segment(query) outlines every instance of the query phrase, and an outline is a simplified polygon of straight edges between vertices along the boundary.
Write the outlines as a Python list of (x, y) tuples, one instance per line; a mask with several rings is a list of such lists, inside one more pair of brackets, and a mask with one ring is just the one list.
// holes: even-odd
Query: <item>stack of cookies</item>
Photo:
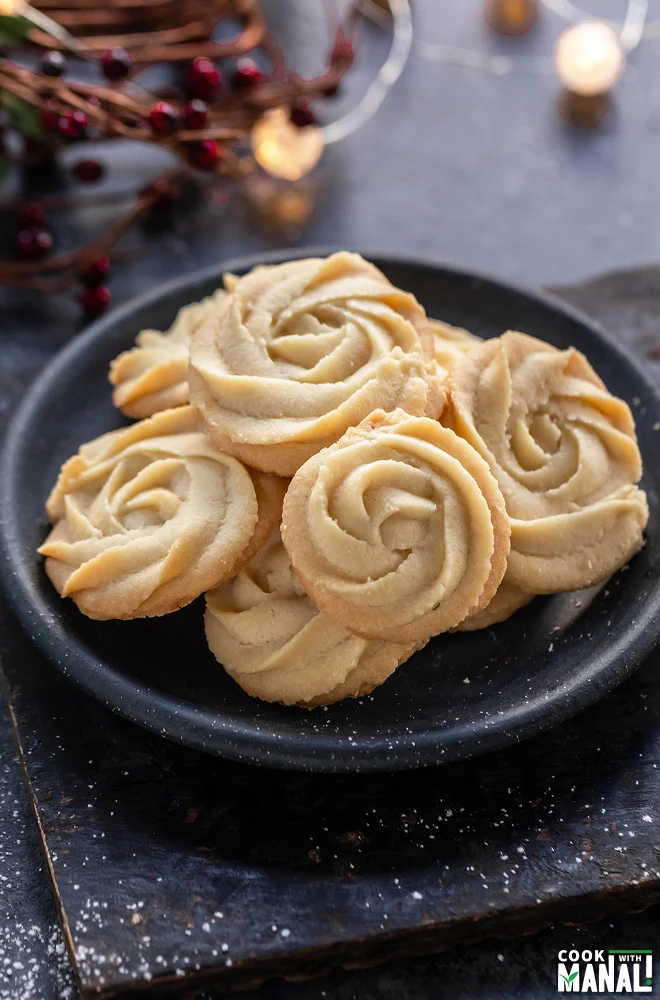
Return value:
[(46, 506), (53, 528), (41, 549), (52, 584), (90, 617), (127, 619), (168, 614), (206, 594), (205, 628), (210, 650), (247, 693), (264, 700), (312, 707), (367, 694), (434, 636), (448, 631), (481, 629), (502, 621), (538, 595), (582, 588), (605, 580), (640, 549), (648, 516), (646, 496), (637, 486), (642, 470), (632, 414), (625, 403), (611, 395), (583, 355), (573, 349), (562, 351), (525, 334), (510, 332), (488, 342), (428, 317), (418, 302), (358, 255), (344, 253), (255, 269), (242, 278), (226, 275), (223, 290), (181, 311), (170, 332), (142, 331), (135, 347), (112, 362), (110, 375), (117, 407), (140, 421), (88, 443), (64, 465)]

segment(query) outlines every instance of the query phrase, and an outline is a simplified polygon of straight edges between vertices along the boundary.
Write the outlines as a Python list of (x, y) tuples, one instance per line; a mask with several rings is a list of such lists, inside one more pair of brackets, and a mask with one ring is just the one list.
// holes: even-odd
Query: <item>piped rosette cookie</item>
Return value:
[(462, 632), (475, 631), (493, 626), (507, 620), (517, 611), (531, 602), (535, 596), (508, 582), (505, 577), (490, 602), (481, 610), (469, 616), (456, 627), (455, 631)]
[(419, 646), (358, 638), (318, 609), (305, 592), (276, 531), (268, 542), (237, 575), (206, 595), (205, 631), (210, 649), (229, 674), (248, 694), (266, 701), (309, 707), (331, 704), (344, 698), (366, 695), (386, 680)]
[(53, 528), (39, 552), (46, 557), (45, 570), (60, 595), (72, 597), (82, 612), (93, 619), (126, 619), (157, 616), (179, 609), (235, 573), (256, 552), (278, 523), (286, 482), (248, 470), (234, 458), (221, 453), (205, 433), (199, 415), (189, 406), (165, 411), (129, 427), (108, 433), (81, 447), (78, 454), (65, 463), (46, 505)]
[(412, 414), (439, 415), (445, 399), (433, 357), (433, 344), (425, 312), (413, 296), (393, 286), (378, 269), (354, 253), (339, 252), (326, 259), (306, 259), (273, 266), (258, 267), (237, 281), (223, 314), (209, 319), (193, 334), (189, 377), (191, 402), (200, 410), (207, 428), (219, 447), (254, 467), (282, 475), (292, 475), (300, 465), (378, 408), (388, 411), (401, 407)]
[(188, 367), (191, 337), (196, 328), (208, 317), (221, 311), (227, 296), (221, 288), (213, 296), (182, 308), (171, 327), (165, 333), (148, 328), (137, 335), (135, 347), (122, 353), (110, 365), (109, 379), (113, 387), (113, 404), (128, 416), (140, 419), (148, 417), (159, 411), (187, 404), (189, 400), (188, 379)]
[(505, 574), (510, 528), (501, 493), (486, 463), (466, 442), (434, 420), (397, 411), (390, 415), (378, 410), (334, 444), (309, 460), (295, 475), (284, 498), (282, 532), (284, 543), (306, 591), (320, 609), (355, 634), (400, 643), (416, 643), (452, 628), (488, 604)]
[(455, 364), (468, 354), (478, 345), (482, 343), (482, 339), (463, 328), (455, 327), (443, 321), (429, 318), (428, 322), (433, 340), (433, 358), (436, 364), (448, 374), (453, 368)]
[(637, 487), (643, 469), (632, 416), (626, 403), (610, 394), (583, 355), (574, 349), (561, 351), (525, 334), (510, 332), (475, 349), (455, 366), (448, 380), (450, 403), (442, 419), (485, 458), (501, 489), (512, 524), (507, 582), (532, 594), (560, 592), (590, 586), (609, 577), (640, 549), (649, 513), (645, 493)]

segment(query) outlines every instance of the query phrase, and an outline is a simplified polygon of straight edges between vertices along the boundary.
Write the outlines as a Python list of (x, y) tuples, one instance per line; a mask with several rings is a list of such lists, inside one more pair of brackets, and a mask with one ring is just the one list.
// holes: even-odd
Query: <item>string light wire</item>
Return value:
[(628, 6), (622, 29), (620, 33), (620, 41), (622, 46), (627, 53), (634, 51), (642, 40), (644, 30), (648, 17), (648, 0), (629, 0)]
[[(476, 51), (448, 46), (421, 40), (418, 44), (418, 51), (426, 59), (464, 68), (476, 69), (498, 77), (515, 72), (535, 72), (544, 75), (554, 73), (553, 60), (524, 57), (515, 60), (501, 56), (488, 56)], [(622, 46), (628, 55), (632, 53), (644, 38), (660, 37), (660, 21), (648, 22), (648, 0), (629, 0), (623, 22), (604, 21), (618, 33)], [(543, 5), (557, 15), (573, 23), (593, 19), (593, 15), (568, 0), (542, 0)]]
[[(653, 37), (660, 33), (660, 22), (654, 22), (648, 25), (648, 0), (629, 0), (623, 22), (613, 21), (605, 21), (618, 33), (622, 46), (627, 53), (634, 51), (644, 37)], [(577, 22), (587, 19), (593, 19), (594, 15), (579, 7), (570, 0), (541, 0), (544, 6), (565, 20)]]
[(553, 63), (551, 59), (540, 59), (532, 57), (524, 57), (514, 60), (506, 56), (488, 56), (473, 50), (452, 47), (430, 42), (420, 41), (417, 47), (421, 55), (428, 60), (435, 61), (461, 68), (476, 69), (490, 74), (494, 76), (503, 76), (516, 72), (537, 72), (543, 74), (553, 72)]
[(388, 94), (403, 72), (408, 61), (413, 43), (413, 22), (409, 0), (390, 0), (390, 7), (392, 15), (392, 40), (389, 55), (360, 101), (345, 115), (322, 128), (322, 137), (326, 146), (341, 141), (365, 125), (379, 110)]

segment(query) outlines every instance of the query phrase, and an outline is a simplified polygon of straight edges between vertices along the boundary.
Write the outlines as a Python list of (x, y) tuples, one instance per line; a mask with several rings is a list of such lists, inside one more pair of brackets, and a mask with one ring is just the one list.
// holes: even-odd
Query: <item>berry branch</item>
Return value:
[[(100, 6), (86, 0), (71, 0), (67, 5), (58, 1), (52, 5), (46, 0), (37, 0), (35, 6), (80, 39), (81, 52), (97, 56), (115, 47), (129, 50), (135, 64), (147, 64), (157, 61), (172, 62), (190, 60), (197, 56), (216, 58), (238, 57), (261, 45), (266, 31), (265, 18), (256, 0), (161, 0), (134, 1), (120, 0)], [(209, 38), (215, 26), (224, 17), (235, 17), (243, 20), (243, 27), (236, 39), (227, 43), (215, 43)], [(65, 43), (53, 39), (38, 29), (31, 29), (30, 40), (43, 47), (61, 50)]]
[[(99, 311), (110, 299), (101, 282), (109, 274), (108, 252), (117, 240), (157, 202), (177, 191), (176, 181), (191, 169), (219, 176), (241, 177), (254, 171), (254, 161), (248, 152), (251, 133), (264, 114), (274, 109), (288, 109), (290, 128), (304, 129), (316, 122), (309, 101), (334, 94), (353, 59), (354, 14), (337, 30), (326, 73), (310, 81), (286, 70), (280, 49), (268, 32), (258, 0), (107, 0), (101, 7), (93, 0), (36, 0), (35, 7), (58, 23), (54, 39), (22, 18), (0, 17), (0, 41), (7, 42), (0, 57), (0, 94), (12, 128), (24, 138), (18, 153), (13, 142), (4, 146), (2, 161), (32, 164), (51, 161), (64, 146), (83, 141), (91, 144), (100, 139), (130, 139), (157, 145), (171, 152), (181, 163), (136, 198), (136, 204), (103, 235), (80, 249), (50, 257), (52, 238), (45, 227), (45, 212), (35, 203), (19, 214), (21, 225), (16, 246), (21, 260), (0, 262), (0, 284), (47, 293), (66, 291), (79, 280), (89, 286), (81, 299), (87, 308)], [(176, 64), (186, 62), (179, 87), (149, 93), (131, 81), (143, 66), (158, 62)], [(88, 61), (98, 59), (105, 84), (70, 79), (64, 49), (72, 47), (75, 41), (75, 55)], [(18, 63), (5, 53), (9, 47), (39, 42), (49, 46), (32, 68)], [(238, 18), (242, 27), (233, 42), (217, 43), (210, 37), (218, 21), (226, 17)], [(103, 165), (88, 157), (72, 167), (77, 180), (90, 183), (103, 176)], [(267, 73), (244, 54), (258, 48), (272, 66)], [(229, 57), (235, 61), (229, 80), (225, 80), (217, 61)]]
[[(104, 277), (111, 271), (107, 257), (113, 245), (141, 218), (159, 202), (170, 200), (176, 196), (176, 182), (181, 178), (182, 170), (174, 170), (165, 174), (138, 195), (135, 205), (117, 220), (108, 231), (85, 246), (41, 260), (5, 261), (0, 262), (0, 284), (48, 294), (55, 294), (67, 291), (79, 281), (84, 280), (91, 268)], [(20, 214), (21, 221), (27, 228), (20, 232), (27, 233), (38, 233), (43, 230), (35, 228), (45, 223), (45, 215), (40, 203), (27, 203)]]

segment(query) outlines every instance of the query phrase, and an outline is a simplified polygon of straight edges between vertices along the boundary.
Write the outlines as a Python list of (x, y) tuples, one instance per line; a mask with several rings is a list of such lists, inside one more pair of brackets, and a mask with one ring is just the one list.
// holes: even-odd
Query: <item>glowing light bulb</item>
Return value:
[(256, 174), (246, 180), (244, 191), (248, 202), (262, 227), (288, 237), (298, 235), (311, 221), (316, 204), (318, 183), (312, 178), (306, 178), (301, 181), (292, 182)]
[(538, 16), (538, 0), (487, 0), (485, 11), (486, 22), (495, 30), (506, 35), (517, 35), (525, 33), (534, 23)]
[(558, 77), (567, 91), (580, 97), (599, 97), (608, 93), (622, 74), (625, 64), (625, 54), (618, 36), (610, 26), (603, 22), (585, 22), (569, 28), (560, 35), (555, 50), (555, 64)]
[(313, 123), (301, 128), (291, 123), (288, 108), (275, 108), (266, 112), (253, 127), (251, 138), (252, 149), (257, 163), (268, 173), (275, 177), (291, 181), (296, 181), (308, 174), (318, 163), (323, 152), (324, 142), (321, 129)]

